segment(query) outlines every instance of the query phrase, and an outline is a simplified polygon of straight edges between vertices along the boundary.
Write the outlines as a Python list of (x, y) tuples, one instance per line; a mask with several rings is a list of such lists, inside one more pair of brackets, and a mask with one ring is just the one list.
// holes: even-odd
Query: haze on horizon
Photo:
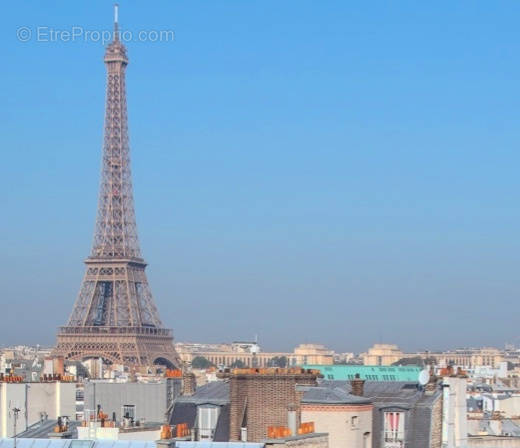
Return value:
[[(319, 342), (339, 351), (363, 351), (376, 342), (396, 343), (404, 350), (519, 344), (516, 318), (520, 310), (518, 272), (520, 257), (520, 179), (518, 175), (520, 138), (520, 31), (517, 24), (520, 4), (509, 0), (495, 5), (482, 1), (422, 3), (272, 2), (159, 0), (153, 5), (120, 2), (120, 28), (136, 31), (174, 29), (175, 42), (128, 42), (127, 83), (134, 193), (141, 246), (152, 291), (165, 326), (173, 328), (176, 341), (221, 342), (258, 337), (264, 349), (290, 350), (300, 342)], [(100, 42), (19, 42), (16, 32), (21, 27), (111, 29), (112, 4), (97, 0), (88, 3), (36, 2), (4, 5), (0, 42), (4, 62), (0, 82), (3, 105), (0, 112), (2, 234), (0, 344), (54, 344), (57, 327), (65, 323), (72, 309), (84, 270), (82, 260), (89, 254), (97, 205), (105, 86), (104, 49)]]

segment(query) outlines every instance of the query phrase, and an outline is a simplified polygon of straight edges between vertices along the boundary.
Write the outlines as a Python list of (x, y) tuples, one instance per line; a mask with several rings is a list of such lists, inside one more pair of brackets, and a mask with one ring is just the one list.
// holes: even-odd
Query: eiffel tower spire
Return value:
[(115, 257), (140, 258), (140, 251), (134, 209), (131, 172), (129, 152), (125, 75), (128, 60), (125, 46), (118, 40), (117, 4), (115, 10), (114, 33), (114, 39), (107, 47), (104, 59), (107, 69), (107, 82), (104, 139), (101, 180), (96, 225), (91, 257)]
[(117, 41), (119, 40), (118, 20), (118, 9), (119, 7), (117, 3), (114, 6), (114, 35), (113, 39)]
[(128, 61), (126, 49), (119, 39), (118, 18), (118, 8), (115, 4), (113, 41), (107, 46), (104, 58), (107, 71), (105, 117), (101, 178), (96, 223), (91, 254), (85, 262), (87, 267), (80, 291), (67, 325), (60, 328), (55, 353), (70, 359), (82, 359), (90, 357), (101, 357), (111, 362), (133, 365), (150, 365), (154, 363), (175, 364), (178, 359), (173, 347), (171, 331), (163, 327), (148, 284), (145, 272), (146, 263), (141, 257), (134, 208), (128, 131), (125, 74)]

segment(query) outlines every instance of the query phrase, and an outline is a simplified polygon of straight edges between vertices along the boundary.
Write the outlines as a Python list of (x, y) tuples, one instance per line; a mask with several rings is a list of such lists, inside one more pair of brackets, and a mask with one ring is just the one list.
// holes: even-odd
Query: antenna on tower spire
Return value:
[(114, 5), (114, 40), (119, 40), (118, 20), (118, 5), (116, 2)]

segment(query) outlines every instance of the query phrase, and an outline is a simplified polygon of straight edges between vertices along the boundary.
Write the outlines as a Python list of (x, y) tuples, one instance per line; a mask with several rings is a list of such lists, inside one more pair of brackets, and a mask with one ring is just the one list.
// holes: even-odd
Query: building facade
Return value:
[(12, 437), (15, 433), (15, 423), (17, 434), (24, 431), (30, 426), (40, 421), (48, 419), (56, 419), (60, 416), (74, 417), (76, 412), (76, 384), (71, 382), (54, 381), (50, 382), (0, 382), (0, 437)]
[(373, 406), (370, 399), (354, 396), (341, 389), (332, 389), (320, 387), (311, 387), (304, 393), (301, 406), (301, 420), (314, 422), (316, 432), (329, 434), (329, 448), (371, 448), (372, 446)]
[(150, 383), (138, 382), (128, 382), (120, 383), (109, 381), (90, 381), (85, 384), (84, 390), (85, 414), (97, 412), (98, 406), (111, 417), (114, 413), (116, 421), (121, 421), (127, 413), (135, 421), (155, 422), (160, 423), (165, 421), (167, 412), (176, 397), (180, 395), (182, 390), (182, 378), (164, 378), (159, 381)]
[(295, 348), (293, 352), (262, 352), (258, 344), (247, 342), (235, 342), (231, 344), (194, 344), (180, 343), (176, 344), (176, 349), (182, 362), (190, 363), (198, 357), (207, 359), (212, 364), (219, 367), (248, 367), (252, 368), (300, 366), (304, 364), (315, 364), (332, 365), (334, 361), (334, 352), (319, 344), (302, 344)]
[(407, 355), (409, 357), (418, 356), (424, 359), (433, 360), (437, 366), (442, 367), (453, 366), (465, 369), (471, 369), (476, 367), (487, 366), (494, 368), (499, 368), (501, 363), (504, 361), (504, 352), (498, 349), (490, 347), (486, 347), (471, 349), (473, 348), (452, 350), (441, 352), (420, 352)]
[(363, 361), (363, 365), (386, 366), (391, 365), (396, 362), (405, 357), (404, 353), (399, 349), (397, 345), (389, 344), (376, 344), (367, 351), (367, 352), (360, 355)]

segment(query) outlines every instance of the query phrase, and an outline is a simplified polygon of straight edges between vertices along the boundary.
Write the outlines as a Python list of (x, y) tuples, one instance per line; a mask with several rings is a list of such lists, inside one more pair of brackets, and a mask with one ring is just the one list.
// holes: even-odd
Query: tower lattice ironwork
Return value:
[(91, 254), (86, 260), (86, 272), (75, 304), (67, 325), (60, 328), (54, 353), (73, 360), (80, 360), (92, 357), (101, 357), (109, 362), (129, 365), (180, 364), (174, 349), (172, 331), (163, 327), (148, 284), (145, 272), (146, 263), (141, 257), (134, 208), (129, 150), (125, 77), (128, 60), (125, 46), (120, 42), (116, 5), (113, 41), (107, 46), (104, 58), (107, 70), (106, 104), (101, 179), (96, 224)]

